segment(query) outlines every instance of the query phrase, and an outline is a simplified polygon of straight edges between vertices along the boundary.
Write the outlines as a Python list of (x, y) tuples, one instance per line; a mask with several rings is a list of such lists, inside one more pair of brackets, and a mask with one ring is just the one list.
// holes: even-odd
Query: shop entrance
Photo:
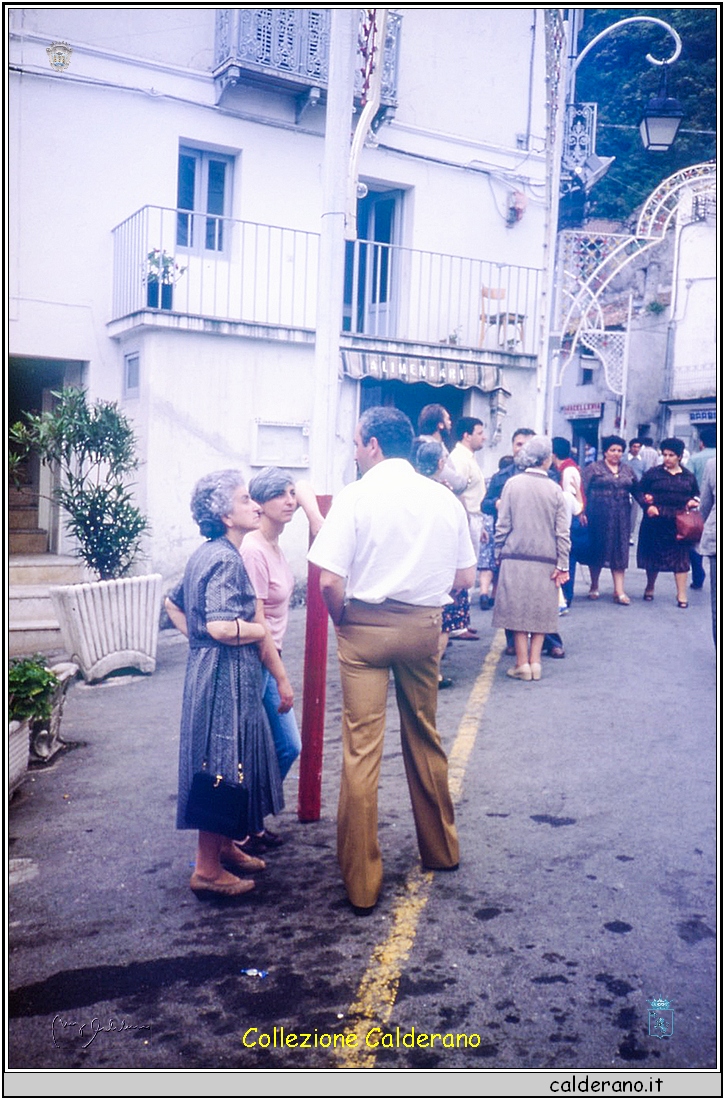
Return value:
[(587, 448), (594, 448), (594, 458), (592, 459), (590, 450), (590, 461), (594, 460), (599, 458), (598, 445), (598, 440), (601, 418), (593, 418), (591, 419), (573, 419), (569, 421), (572, 433), (572, 456), (578, 465), (583, 468), (585, 464)]
[[(423, 382), (405, 383), (395, 379), (387, 381), (365, 378), (361, 381), (360, 394), (360, 413), (375, 405), (392, 406), (404, 412), (410, 419), (416, 432), (419, 415), (424, 406), (435, 403), (440, 404), (449, 412), (454, 426), (457, 420), (464, 415), (464, 405), (469, 391), (450, 386), (436, 387)], [(455, 444), (455, 437), (449, 441), (449, 449)]]

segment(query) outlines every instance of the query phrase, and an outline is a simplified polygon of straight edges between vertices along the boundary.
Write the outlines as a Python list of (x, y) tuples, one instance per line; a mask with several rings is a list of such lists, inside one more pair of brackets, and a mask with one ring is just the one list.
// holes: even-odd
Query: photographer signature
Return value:
[(150, 1030), (152, 1025), (137, 1025), (129, 1023), (124, 1019), (119, 1020), (114, 1017), (110, 1017), (107, 1025), (102, 1024), (99, 1018), (95, 1017), (89, 1021), (81, 1023), (77, 1021), (64, 1018), (57, 1014), (53, 1019), (51, 1027), (53, 1042), (55, 1046), (59, 1046), (56, 1035), (69, 1028), (77, 1028), (77, 1036), (88, 1040), (83, 1045), (83, 1049), (88, 1048), (99, 1033), (103, 1032), (107, 1033), (134, 1030)]

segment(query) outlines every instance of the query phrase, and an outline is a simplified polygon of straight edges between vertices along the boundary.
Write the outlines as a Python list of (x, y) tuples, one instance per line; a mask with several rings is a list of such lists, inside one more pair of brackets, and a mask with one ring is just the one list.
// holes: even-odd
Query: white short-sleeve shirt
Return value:
[(309, 560), (320, 567), (346, 579), (346, 597), (374, 604), (390, 599), (418, 606), (442, 606), (448, 602), (456, 570), (470, 567), (477, 562), (471, 543), (465, 510), (448, 488), (417, 473), (406, 459), (391, 458), (376, 464), (358, 481), (345, 487), (336, 497), (329, 513), (308, 554)]

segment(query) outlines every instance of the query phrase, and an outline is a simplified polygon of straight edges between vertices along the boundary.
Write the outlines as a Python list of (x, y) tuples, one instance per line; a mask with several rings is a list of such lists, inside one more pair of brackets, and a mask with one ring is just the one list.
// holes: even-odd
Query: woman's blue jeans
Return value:
[(299, 755), (301, 748), (301, 738), (293, 709), (284, 714), (279, 713), (280, 698), (276, 681), (266, 668), (263, 672), (263, 703), (269, 722), (277, 755), (281, 778), (284, 779), (293, 764)]

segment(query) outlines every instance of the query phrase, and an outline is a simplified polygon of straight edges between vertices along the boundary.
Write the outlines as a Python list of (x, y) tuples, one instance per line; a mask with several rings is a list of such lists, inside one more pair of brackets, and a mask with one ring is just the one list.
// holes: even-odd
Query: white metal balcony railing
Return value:
[(347, 245), (346, 260), (343, 330), (356, 334), (434, 344), (445, 343), (474, 348), (485, 347), (521, 354), (535, 354), (538, 307), (542, 273), (537, 269), (420, 250), (377, 242), (358, 240)]
[[(146, 205), (114, 229), (113, 320), (147, 309), (231, 322), (315, 329), (316, 317), (319, 235), (310, 232)], [(343, 332), (420, 343), (483, 347), (515, 354), (535, 354), (542, 273), (536, 269), (419, 250), (360, 239), (346, 246)]]
[(114, 229), (114, 267), (113, 318), (117, 319), (148, 308), (221, 320), (315, 329), (319, 234), (155, 206), (145, 206)]

